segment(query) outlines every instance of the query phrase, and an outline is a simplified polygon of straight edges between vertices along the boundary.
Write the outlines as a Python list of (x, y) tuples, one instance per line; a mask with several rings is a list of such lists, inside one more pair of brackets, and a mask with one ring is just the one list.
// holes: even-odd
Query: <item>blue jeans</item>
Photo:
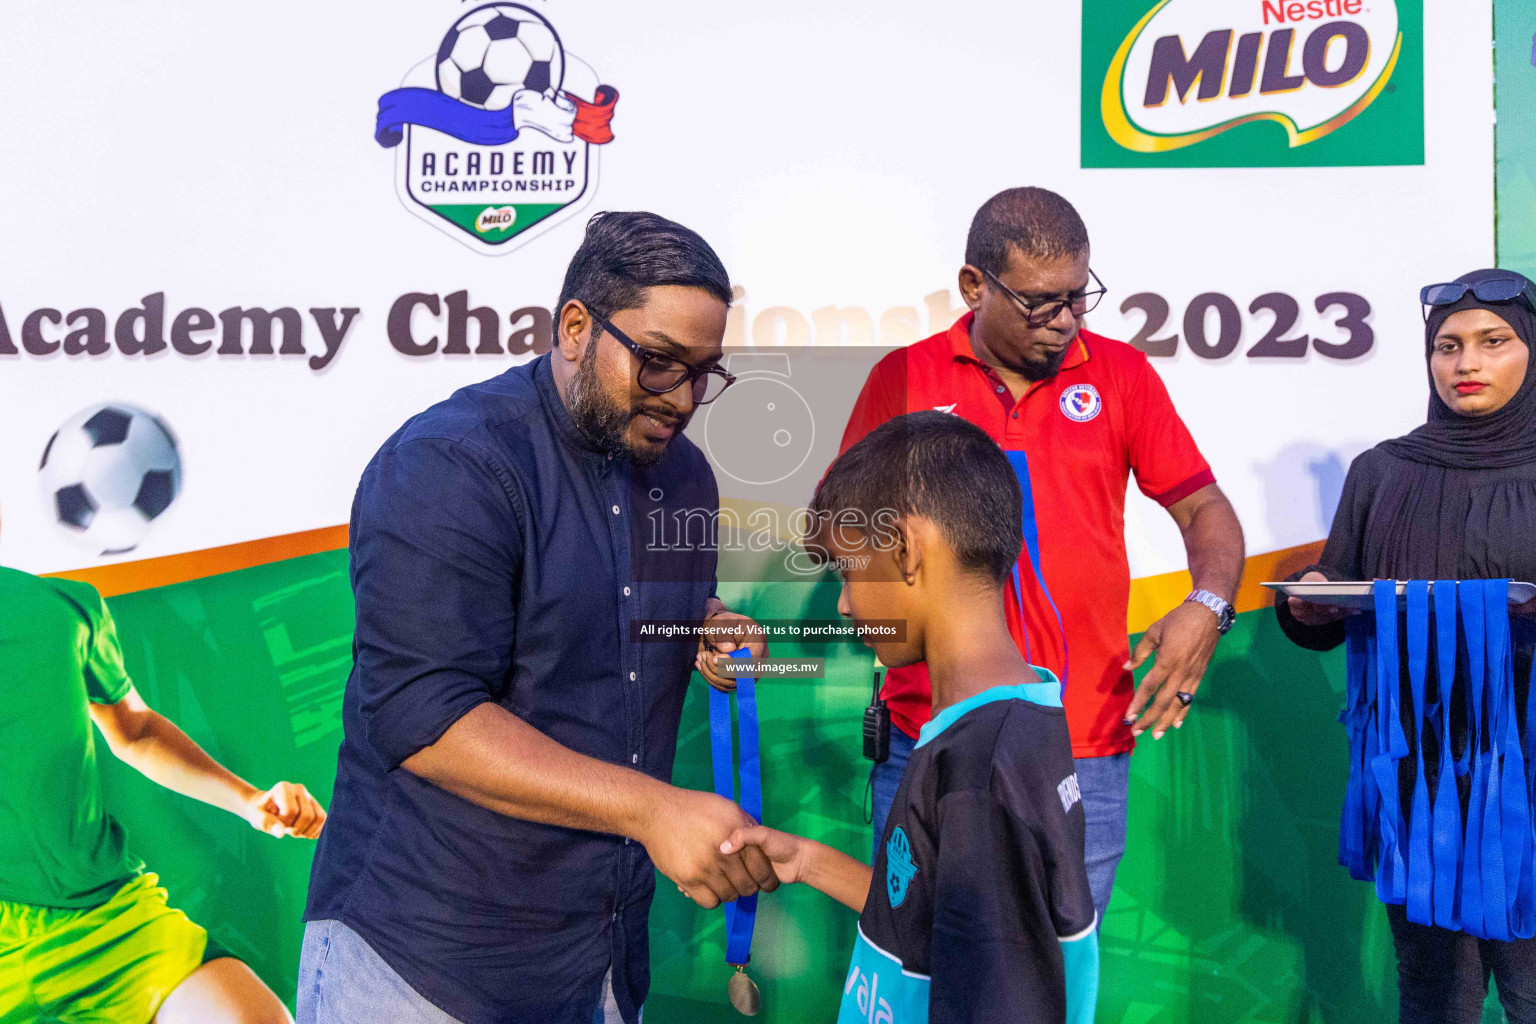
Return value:
[[(1097, 913), (1102, 921), (1112, 893), (1117, 866), (1125, 851), (1130, 751), (1107, 756), (1077, 759), (1076, 768), (1086, 820), (1085, 861), (1090, 888)], [(873, 789), (874, 850), (878, 851), (901, 777), (915, 747), (916, 740), (894, 726), (891, 730), (890, 758), (874, 768)]]
[(892, 724), (890, 731), (889, 757), (886, 761), (874, 766), (872, 785), (873, 794), (872, 809), (873, 842), (872, 863), (883, 841), (887, 819), (892, 808), (901, 778), (915, 748), (916, 740)]
[[(306, 924), (301, 953), (297, 994), (298, 1024), (461, 1024), (458, 1020), (431, 1003), (399, 976), (356, 932), (338, 920), (318, 920)], [(622, 1024), (609, 979), (605, 978), (601, 999), (593, 1011), (592, 1024)]]

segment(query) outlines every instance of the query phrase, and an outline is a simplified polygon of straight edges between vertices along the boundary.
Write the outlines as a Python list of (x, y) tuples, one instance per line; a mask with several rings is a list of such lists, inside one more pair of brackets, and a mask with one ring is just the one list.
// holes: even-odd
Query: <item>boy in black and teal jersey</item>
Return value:
[(783, 882), (806, 882), (860, 912), (857, 942), (844, 986), (839, 1024), (917, 1024), (921, 1022), (1011, 1022), (1091, 1024), (1096, 1000), (1098, 968), (1096, 918), (1083, 862), (1084, 820), (1057, 678), (1023, 660), (1005, 627), (1006, 583), (1022, 546), (1021, 492), (1006, 457), (980, 429), (958, 417), (923, 411), (887, 421), (846, 452), (829, 470), (812, 505), (818, 525), (806, 545), (837, 568), (844, 581), (838, 611), (856, 621), (905, 620), (903, 639), (867, 641), (887, 666), (926, 660), (933, 680), (933, 715), (903, 776), (873, 868), (817, 842), (758, 826), (736, 832), (722, 852), (756, 844), (769, 857)]

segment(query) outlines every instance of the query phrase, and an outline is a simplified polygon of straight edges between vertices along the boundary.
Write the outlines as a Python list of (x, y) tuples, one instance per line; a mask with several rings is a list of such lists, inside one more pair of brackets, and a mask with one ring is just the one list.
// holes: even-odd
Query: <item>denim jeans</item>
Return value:
[(1077, 759), (1075, 765), (1086, 820), (1085, 841), (1085, 864), (1092, 897), (1099, 917), (1102, 922), (1111, 897), (1118, 865), (1125, 851), (1127, 821), (1130, 750), (1111, 755)]
[(1386, 909), (1394, 940), (1399, 968), (1400, 1024), (1480, 1024), (1490, 975), (1495, 979), (1500, 1000), (1509, 1024), (1536, 1024), (1536, 939), (1506, 941), (1480, 940), (1460, 932), (1408, 922), (1404, 906), (1387, 904)]
[[(1125, 851), (1130, 751), (1103, 757), (1077, 759), (1076, 768), (1086, 820), (1085, 845), (1085, 864), (1095, 909), (1102, 921), (1112, 893), (1117, 866)], [(873, 850), (878, 851), (901, 777), (915, 747), (916, 740), (894, 726), (891, 730), (890, 758), (875, 767), (873, 777)]]
[(915, 748), (916, 741), (893, 724), (890, 730), (889, 756), (886, 761), (874, 766), (872, 783), (873, 797), (872, 821), (873, 833), (873, 848), (871, 864), (883, 840), (886, 822), (893, 805), (902, 774)]
[[(461, 1024), (411, 988), (356, 932), (338, 920), (318, 920), (306, 924), (301, 953), (297, 994), (298, 1024)], [(622, 1024), (609, 979), (605, 979), (600, 1001), (593, 1009), (592, 1024)]]

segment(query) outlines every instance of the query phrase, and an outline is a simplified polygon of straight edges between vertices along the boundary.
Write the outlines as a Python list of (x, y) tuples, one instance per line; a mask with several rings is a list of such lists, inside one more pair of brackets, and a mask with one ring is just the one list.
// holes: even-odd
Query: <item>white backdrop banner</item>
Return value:
[[(954, 11), (900, 0), (880, 6), (805, 0), (770, 5), (450, 2), (268, 3), (258, 9), (162, 2), (70, 4), (9, 0), (0, 15), (0, 562), (40, 573), (178, 553), (344, 523), (359, 472), (382, 440), (416, 410), (547, 347), (552, 303), (587, 216), (600, 209), (651, 209), (698, 229), (718, 250), (739, 287), (727, 344), (763, 347), (901, 345), (947, 327), (961, 311), (955, 281), (972, 212), (998, 189), (1032, 183), (1067, 195), (1090, 226), (1093, 268), (1111, 289), (1089, 326), (1147, 349), (1244, 522), (1251, 554), (1323, 537), (1350, 456), (1420, 421), (1426, 397), (1418, 287), (1493, 262), (1491, 98), (1488, 5), (1450, 2), (1114, 2), (1085, 21), (1075, 5), (978, 2)], [(1136, 496), (1127, 515), (1133, 569), (1140, 576), (1183, 567), (1183, 551), (1168, 516)], [(1237, 166), (1249, 138), (1285, 166)], [(1395, 103), (1392, 127), (1372, 126), (1370, 102)]]

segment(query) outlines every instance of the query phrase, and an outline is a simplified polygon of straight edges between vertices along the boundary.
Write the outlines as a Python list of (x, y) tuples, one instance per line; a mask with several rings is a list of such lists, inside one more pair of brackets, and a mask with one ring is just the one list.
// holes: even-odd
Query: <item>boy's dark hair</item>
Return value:
[(568, 265), (555, 311), (556, 318), (572, 298), (584, 302), (592, 312), (604, 317), (642, 305), (646, 288), (671, 284), (701, 288), (727, 305), (733, 300), (729, 276), (717, 254), (701, 236), (687, 227), (650, 212), (599, 212), (588, 221), (584, 239)]
[(1076, 257), (1090, 249), (1086, 226), (1072, 204), (1056, 193), (1036, 186), (1007, 189), (990, 198), (976, 213), (969, 230), (965, 253), (965, 263), (996, 275), (1006, 272), (1010, 246), (1029, 257), (1052, 259)]
[[(818, 487), (810, 509), (820, 529), (839, 522), (839, 515), (853, 509), (859, 522), (877, 525), (882, 509), (899, 516), (920, 515), (936, 523), (962, 565), (1001, 585), (1010, 575), (1022, 549), (1022, 498), (1019, 483), (1005, 454), (982, 429), (959, 417), (935, 411), (922, 411), (896, 417), (875, 429), (837, 458)], [(878, 527), (862, 526), (867, 536), (878, 532)]]

